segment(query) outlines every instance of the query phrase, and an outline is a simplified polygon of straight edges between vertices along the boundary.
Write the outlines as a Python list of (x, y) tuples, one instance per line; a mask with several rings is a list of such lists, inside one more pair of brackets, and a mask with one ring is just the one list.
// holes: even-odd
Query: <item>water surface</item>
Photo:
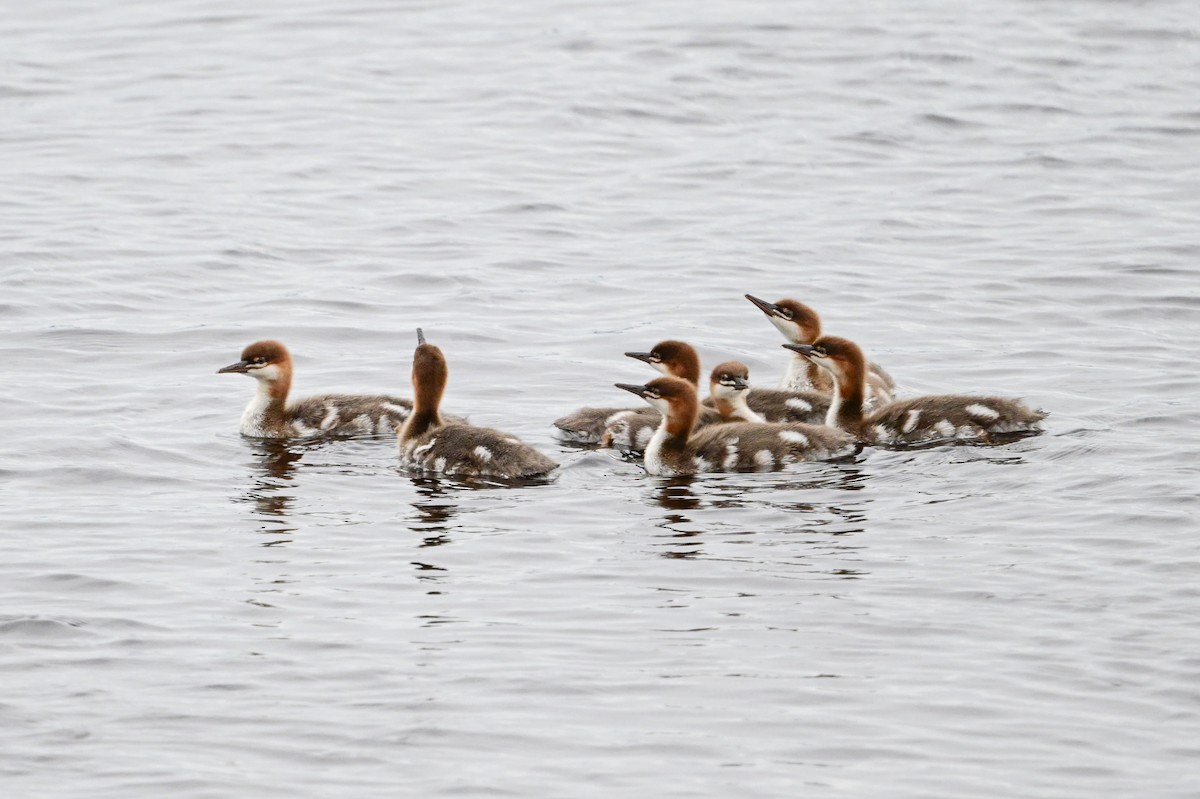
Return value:
[[(792, 3), (406, 3), (188, 0), (61, 2), (14, 5), (0, 20), (0, 388), (5, 446), (0, 451), (0, 785), (8, 797), (646, 796), (1195, 797), (1200, 727), (1197, 517), (1200, 158), (1200, 36), (1191, 2)], [(788, 355), (744, 294), (804, 299), (894, 373), (906, 393), (961, 391), (1023, 396), (1052, 413), (1047, 434), (1005, 446), (866, 452), (849, 464), (806, 464), (785, 474), (656, 479), (614, 456), (557, 446), (548, 422), (578, 405), (628, 402), (612, 384), (651, 376), (621, 353), (673, 336), (694, 342), (707, 365), (739, 357), (762, 384), (776, 382)], [(417, 325), (451, 361), (447, 409), (518, 434), (565, 464), (550, 486), (482, 489), (401, 474), (393, 441), (275, 444), (242, 440), (236, 427), (251, 381), (214, 372), (257, 338), (281, 338), (297, 355), (297, 394), (331, 390), (405, 392)]]

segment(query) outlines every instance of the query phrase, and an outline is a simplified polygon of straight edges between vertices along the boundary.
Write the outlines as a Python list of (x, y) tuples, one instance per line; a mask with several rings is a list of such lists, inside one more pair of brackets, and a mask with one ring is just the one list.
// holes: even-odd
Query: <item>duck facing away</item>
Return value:
[(440, 405), (448, 377), (448, 367), (440, 348), (425, 342), (422, 331), (418, 329), (418, 345), (414, 354), (412, 377), (414, 392), (413, 410), (399, 432), (398, 441), (402, 466), (419, 471), (437, 472), (454, 477), (514, 479), (541, 476), (551, 471), (559, 465), (513, 436), (493, 429), (469, 425), (464, 422), (445, 422), (440, 414)]
[[(746, 293), (746, 298), (762, 311), (788, 342), (794, 344), (811, 344), (821, 336), (821, 320), (817, 312), (807, 305), (792, 299), (784, 299), (771, 303)], [(831, 377), (813, 363), (797, 354), (791, 358), (780, 388), (787, 390), (798, 390), (809, 389), (828, 394), (832, 393), (833, 385)], [(895, 381), (884, 369), (874, 362), (869, 362), (868, 367), (866, 400), (870, 406), (882, 405), (890, 402), (895, 391)]]
[(833, 336), (823, 336), (811, 344), (788, 344), (782, 345), (810, 360), (830, 375), (834, 382), (834, 391), (826, 423), (850, 433), (866, 443), (907, 444), (952, 439), (989, 441), (992, 435), (1041, 432), (1045, 412), (1032, 409), (1020, 400), (991, 396), (936, 395), (891, 402), (868, 413), (863, 409), (868, 367), (861, 349), (851, 340)]
[(640, 396), (662, 414), (662, 419), (645, 451), (645, 467), (649, 473), (658, 476), (671, 476), (706, 472), (773, 471), (792, 463), (840, 457), (854, 454), (860, 449), (854, 437), (836, 429), (799, 423), (787, 424), (770, 424), (743, 422), (713, 425), (698, 431), (693, 431), (700, 408), (695, 388), (685, 380), (673, 377), (660, 377), (644, 385), (620, 384), (616, 386)]
[(730, 361), (715, 366), (710, 379), (710, 403), (725, 421), (786, 422), (824, 423), (831, 397), (820, 392), (804, 390), (799, 391), (751, 388), (749, 381), (749, 371), (745, 364), (737, 361)]
[(412, 407), (411, 400), (387, 395), (360, 395), (330, 394), (311, 397), (287, 404), (293, 373), (293, 363), (287, 348), (279, 341), (265, 340), (250, 344), (244, 349), (238, 362), (219, 369), (218, 373), (237, 373), (249, 375), (256, 380), (256, 394), (245, 409), (241, 419), (241, 431), (243, 435), (262, 438), (304, 438), (361, 434), (394, 434), (399, 424), (408, 418)]

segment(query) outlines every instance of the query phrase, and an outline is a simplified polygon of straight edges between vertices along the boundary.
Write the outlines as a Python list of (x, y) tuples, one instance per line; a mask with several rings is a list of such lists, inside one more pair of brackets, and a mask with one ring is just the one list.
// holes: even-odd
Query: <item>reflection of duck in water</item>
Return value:
[(421, 500), (411, 504), (417, 513), (417, 518), (413, 524), (413, 530), (424, 535), (423, 547), (435, 546), (448, 542), (446, 535), (451, 529), (447, 523), (457, 514), (458, 506), (448, 500), (448, 493), (435, 477), (418, 476), (410, 478)]
[[(666, 480), (660, 489), (658, 496), (658, 504), (665, 509), (673, 511), (694, 510), (701, 507), (701, 501), (690, 488), (695, 478), (690, 475), (683, 475)], [(685, 517), (677, 516), (667, 517), (670, 522), (688, 521)]]
[(448, 377), (448, 368), (441, 349), (425, 342), (422, 332), (418, 329), (418, 346), (414, 354), (412, 377), (415, 399), (412, 413), (399, 432), (399, 444), (402, 466), (420, 471), (435, 472), (458, 477), (485, 477), (515, 479), (544, 475), (557, 467), (556, 463), (509, 434), (460, 422), (445, 423), (440, 415), (439, 408)]
[(835, 384), (832, 402), (828, 411), (827, 424), (845, 431), (868, 443), (903, 444), (950, 439), (987, 440), (993, 435), (1040, 432), (1046, 413), (1031, 408), (1021, 401), (1007, 398), (954, 395), (925, 396), (882, 404), (868, 414), (863, 408), (869, 369), (861, 349), (852, 341), (840, 337), (824, 336), (807, 345), (788, 344), (782, 345), (809, 360), (831, 376)]
[(243, 350), (240, 361), (220, 369), (217, 373), (239, 373), (248, 375), (256, 379), (256, 394), (245, 409), (241, 421), (241, 433), (246, 436), (266, 438), (306, 438), (310, 437), (361, 434), (391, 434), (410, 415), (412, 404), (410, 400), (388, 395), (363, 395), (329, 394), (310, 397), (287, 404), (293, 373), (292, 359), (286, 347), (278, 341), (267, 340), (253, 343)]
[(672, 377), (662, 377), (643, 385), (615, 384), (641, 397), (662, 413), (662, 420), (645, 451), (645, 467), (652, 475), (665, 476), (706, 472), (759, 471), (778, 470), (791, 463), (825, 459), (853, 454), (859, 450), (853, 436), (830, 428), (800, 423), (768, 424), (741, 422), (715, 425), (693, 432), (699, 407), (695, 389), (686, 381)]
[[(291, 480), (295, 469), (295, 464), (303, 458), (304, 452), (300, 447), (294, 447), (284, 440), (264, 439), (255, 443), (253, 452), (257, 457), (256, 464), (266, 476), (278, 481)], [(267, 488), (266, 483), (259, 484)]]
[(297, 463), (304, 457), (304, 449), (286, 440), (262, 439), (254, 442), (251, 477), (252, 482), (242, 499), (253, 504), (254, 514), (262, 525), (261, 530), (269, 535), (285, 535), (294, 532), (295, 528), (279, 525), (289, 525), (295, 497), (288, 492)]

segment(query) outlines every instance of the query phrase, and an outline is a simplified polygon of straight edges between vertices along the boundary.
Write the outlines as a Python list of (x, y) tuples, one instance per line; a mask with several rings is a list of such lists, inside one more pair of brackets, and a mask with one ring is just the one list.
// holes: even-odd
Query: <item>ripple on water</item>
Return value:
[[(16, 187), (0, 213), (0, 397), (3, 407), (0, 657), (5, 787), (12, 796), (421, 795), (683, 796), (796, 793), (965, 797), (1106, 795), (1191, 796), (1197, 724), (1194, 644), (1197, 423), (1194, 154), (1200, 89), (1191, 4), (1141, 3), (1132, 26), (1105, 3), (981, 5), (965, 15), (942, 3), (876, 4), (868, 21), (854, 7), (660, 3), (575, 4), (566, 15), (544, 3), (410, 7), (298, 0), (280, 14), (223, 12), (207, 0), (164, 0), (65, 13), (33, 2), (0, 17), (6, 60), (0, 184)], [(780, 473), (659, 479), (609, 453), (556, 446), (549, 422), (572, 408), (621, 402), (611, 384), (650, 376), (620, 354), (671, 337), (694, 341), (707, 365), (740, 357), (761, 385), (775, 385), (787, 361), (778, 333), (743, 293), (812, 303), (828, 332), (852, 336), (895, 373), (905, 392), (977, 391), (1024, 397), (1051, 412), (1046, 434), (1002, 445), (867, 450), (847, 463), (805, 465)], [(213, 374), (253, 339), (281, 338), (298, 354), (297, 394), (330, 390), (407, 393), (414, 327), (436, 332), (452, 363), (446, 408), (519, 434), (565, 465), (544, 485), (469, 484), (402, 473), (391, 438), (276, 443), (242, 440), (236, 426), (254, 384)]]
[(10, 642), (21, 643), (34, 643), (66, 639), (95, 637), (95, 633), (85, 628), (88, 623), (79, 619), (63, 619), (38, 617), (0, 616), (0, 639)]

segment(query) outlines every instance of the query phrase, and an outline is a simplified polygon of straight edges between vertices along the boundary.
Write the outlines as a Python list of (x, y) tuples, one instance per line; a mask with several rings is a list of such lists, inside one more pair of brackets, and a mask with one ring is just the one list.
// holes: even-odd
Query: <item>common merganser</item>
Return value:
[[(771, 303), (751, 295), (743, 295), (763, 312), (790, 344), (810, 344), (821, 336), (821, 321), (817, 312), (807, 305), (792, 299), (784, 299)], [(784, 390), (812, 389), (827, 394), (832, 392), (832, 381), (828, 374), (803, 357), (793, 356), (780, 386)], [(869, 362), (868, 367), (866, 400), (869, 406), (877, 406), (890, 402), (895, 390), (895, 381), (884, 369), (874, 362)]]
[(558, 464), (513, 436), (493, 429), (474, 426), (461, 422), (445, 423), (438, 412), (448, 377), (448, 367), (440, 348), (426, 342), (422, 331), (417, 329), (418, 345), (414, 354), (412, 377), (415, 398), (412, 412), (400, 430), (398, 438), (402, 466), (413, 470), (436, 472), (451, 476), (514, 479), (541, 476), (555, 469)]
[(746, 401), (749, 387), (749, 369), (743, 364), (735, 360), (720, 364), (714, 368), (710, 376), (710, 393), (709, 398), (711, 405), (724, 421), (742, 421), (758, 423), (765, 423), (765, 419), (749, 407)]
[(665, 476), (711, 472), (777, 470), (791, 463), (832, 458), (855, 454), (860, 448), (852, 435), (827, 427), (803, 424), (769, 424), (740, 422), (715, 425), (693, 432), (700, 407), (695, 388), (687, 381), (674, 377), (660, 377), (644, 385), (618, 383), (614, 385), (640, 396), (662, 413), (662, 420), (645, 451), (645, 466), (650, 475)]
[(736, 420), (766, 422), (802, 422), (816, 424), (823, 424), (829, 406), (830, 396), (816, 391), (798, 391), (752, 388), (749, 383), (749, 371), (745, 364), (737, 361), (729, 361), (715, 367), (710, 378), (710, 395), (713, 406), (725, 421)]
[(833, 398), (827, 416), (827, 424), (850, 433), (866, 443), (904, 444), (952, 439), (989, 441), (992, 435), (1011, 433), (1034, 433), (1043, 429), (1041, 422), (1047, 413), (1029, 408), (1023, 401), (1008, 398), (955, 395), (926, 396), (892, 402), (867, 413), (863, 410), (868, 376), (866, 361), (860, 348), (849, 339), (824, 335), (811, 344), (786, 344), (782, 346), (801, 355), (829, 374), (834, 382)]
[[(751, 397), (761, 408), (763, 413), (747, 402), (748, 388), (748, 368), (739, 362), (733, 361), (717, 365), (710, 375), (710, 397), (700, 405), (696, 428), (736, 421), (755, 422), (808, 421), (792, 417), (799, 412), (796, 398), (799, 393), (779, 391), (761, 401), (756, 390)], [(637, 453), (645, 450), (661, 421), (661, 415), (654, 407), (642, 409), (614, 419), (606, 429), (602, 444), (630, 453)], [(829, 400), (814, 392), (806, 392), (807, 398), (821, 409), (821, 419)], [(807, 411), (808, 417), (812, 415), (813, 405), (799, 400)], [(784, 400), (794, 403), (790, 406), (782, 404)]]
[[(710, 398), (702, 402), (696, 428), (732, 421), (822, 423), (828, 407), (830, 396), (814, 391), (789, 391), (774, 389), (758, 389), (736, 392), (732, 389), (736, 377), (740, 377), (744, 388), (748, 388), (748, 369), (740, 362), (727, 362), (716, 367), (710, 377)], [(624, 452), (636, 454), (645, 450), (661, 419), (660, 414), (653, 408), (640, 408), (618, 413), (609, 418), (600, 440), (600, 446), (610, 446)], [(625, 354), (650, 364), (664, 374), (682, 376), (697, 387), (700, 365), (700, 359), (694, 348), (684, 342), (671, 340), (659, 343), (650, 353), (632, 352)]]
[(300, 438), (362, 434), (394, 434), (397, 428), (410, 414), (412, 406), (411, 400), (387, 395), (361, 395), (327, 394), (306, 398), (288, 405), (287, 401), (293, 374), (293, 363), (289, 352), (283, 344), (273, 339), (251, 343), (244, 349), (238, 362), (220, 369), (217, 373), (237, 373), (246, 374), (256, 379), (256, 394), (246, 407), (241, 419), (241, 431), (243, 435), (262, 438)]
[[(652, 429), (658, 425), (658, 414), (650, 408), (600, 408), (586, 407), (553, 421), (557, 439), (565, 442), (640, 449), (637, 445), (637, 430)], [(700, 361), (695, 349), (682, 341), (666, 340), (657, 344), (648, 352), (625, 352), (626, 356), (645, 362), (663, 374), (676, 376), (698, 385), (700, 377)], [(626, 423), (632, 420), (633, 427)]]

